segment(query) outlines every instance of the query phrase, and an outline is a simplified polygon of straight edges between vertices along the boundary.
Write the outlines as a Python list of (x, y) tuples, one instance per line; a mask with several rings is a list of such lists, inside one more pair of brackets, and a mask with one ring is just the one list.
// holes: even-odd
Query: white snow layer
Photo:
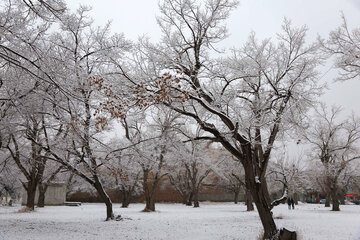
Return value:
[[(84, 204), (80, 207), (48, 206), (31, 213), (17, 213), (20, 206), (14, 207), (0, 207), (0, 240), (30, 239), (45, 240), (58, 240), (62, 239), (83, 240), (101, 239), (158, 240), (196, 239), (227, 240), (227, 239), (248, 240), (256, 239), (260, 234), (262, 227), (257, 212), (246, 212), (245, 204), (221, 203), (201, 203), (200, 208), (193, 208), (178, 204), (156, 204), (157, 211), (153, 213), (140, 212), (145, 204), (131, 204), (128, 209), (121, 209), (119, 204), (114, 204), (114, 214), (121, 214), (125, 219), (119, 222), (115, 221), (105, 222), (105, 204)], [(341, 206), (341, 212), (333, 212), (321, 205), (315, 204), (302, 204), (297, 206), (295, 210), (288, 210), (287, 205), (280, 205), (274, 208), (273, 212), (278, 227), (284, 227), (290, 230), (296, 230), (299, 234), (301, 240), (311, 239), (322, 240), (334, 239), (339, 240), (360, 240), (360, 206), (352, 205)]]

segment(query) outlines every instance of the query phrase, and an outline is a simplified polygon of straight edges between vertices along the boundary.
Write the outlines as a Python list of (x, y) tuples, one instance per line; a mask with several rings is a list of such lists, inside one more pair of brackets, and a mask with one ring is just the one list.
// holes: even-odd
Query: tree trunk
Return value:
[(193, 196), (194, 208), (199, 207), (198, 192), (198, 190), (195, 190), (193, 194)]
[(39, 193), (37, 207), (44, 207), (45, 205), (45, 194), (47, 189), (41, 182), (38, 187)]
[(146, 212), (150, 212), (155, 211), (155, 199), (157, 183), (156, 181), (152, 182), (150, 182), (148, 181), (149, 175), (149, 171), (147, 170), (143, 170), (143, 188), (145, 197), (146, 205), (143, 211)]
[(130, 203), (127, 201), (123, 201), (122, 204), (122, 206), (120, 207), (124, 208), (128, 208), (128, 207)]
[(249, 182), (246, 178), (245, 181), (245, 203), (247, 207), (247, 211), (253, 211), (254, 209), (252, 197), (252, 194), (250, 188)]
[(298, 205), (298, 194), (296, 193), (294, 193), (294, 201), (295, 205)]
[(190, 192), (186, 205), (188, 206), (192, 206), (193, 194), (193, 192)]
[(267, 203), (265, 198), (262, 194), (261, 191), (257, 192), (255, 188), (255, 191), (253, 191), (253, 198), (259, 214), (264, 230), (264, 239), (272, 239), (274, 235), (278, 232), (275, 222), (273, 218), (272, 213)]
[(326, 198), (325, 201), (325, 207), (330, 207), (330, 194), (328, 193), (326, 193), (325, 198)]
[(254, 211), (254, 208), (252, 198), (251, 191), (247, 190), (246, 191), (246, 201), (247, 211)]
[(238, 202), (239, 195), (239, 191), (235, 191), (234, 194), (234, 203), (237, 204)]
[(26, 192), (27, 190), (27, 198), (26, 207), (32, 210), (34, 210), (35, 204), (35, 196), (37, 185), (38, 184), (34, 181), (29, 181), (27, 187)]
[(267, 185), (263, 176), (258, 181), (253, 174), (253, 170), (251, 164), (245, 167), (250, 169), (245, 169), (247, 185), (247, 190), (251, 192), (252, 200), (254, 201), (264, 230), (264, 239), (273, 239), (279, 232), (274, 221), (269, 200), (271, 198), (266, 194), (268, 194)]
[(332, 189), (331, 193), (332, 203), (332, 211), (340, 211), (339, 204), (338, 196), (337, 191), (336, 189)]
[(124, 190), (123, 192), (122, 190), (122, 206), (120, 207), (124, 208), (127, 208), (129, 206), (130, 202), (131, 195), (129, 191)]
[(342, 191), (341, 190), (338, 194), (338, 198), (340, 202), (341, 205), (345, 205), (345, 199), (343, 193), (342, 195)]
[(155, 211), (155, 200), (153, 195), (151, 195), (153, 196), (149, 195), (145, 197), (146, 201), (146, 205), (144, 211), (151, 212)]
[(182, 202), (185, 206), (187, 203), (189, 198), (189, 194), (185, 194), (181, 195), (182, 199)]
[(107, 214), (106, 221), (111, 220), (115, 219), (114, 218), (113, 210), (112, 206), (112, 202), (108, 195), (105, 191), (102, 184), (101, 183), (97, 176), (94, 176), (95, 180), (94, 186), (102, 200), (103, 200), (106, 206), (106, 210)]

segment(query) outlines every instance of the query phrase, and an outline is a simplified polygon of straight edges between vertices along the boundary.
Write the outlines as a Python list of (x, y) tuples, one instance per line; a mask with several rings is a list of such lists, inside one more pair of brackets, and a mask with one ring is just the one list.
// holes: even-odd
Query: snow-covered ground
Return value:
[[(153, 213), (140, 212), (145, 204), (131, 204), (128, 209), (121, 209), (119, 205), (114, 205), (115, 213), (123, 216), (126, 220), (105, 222), (105, 206), (101, 204), (84, 204), (79, 207), (56, 206), (39, 209), (32, 213), (17, 213), (20, 206), (14, 207), (0, 207), (0, 240), (23, 240), (27, 239), (48, 240), (58, 239), (85, 240), (98, 239), (105, 240), (109, 239), (154, 240), (167, 239), (165, 240), (192, 239), (223, 240), (230, 239), (249, 240), (257, 238), (261, 231), (261, 224), (258, 217), (257, 212), (247, 212), (243, 204), (236, 205), (231, 203), (202, 203), (200, 208), (187, 207), (180, 204), (156, 204), (157, 211)], [(320, 205), (314, 204), (301, 204), (294, 210), (289, 211), (286, 205), (280, 205), (274, 209), (274, 214), (278, 227), (285, 227), (290, 230), (296, 230), (300, 235), (302, 240), (308, 239), (325, 240), (331, 239), (340, 240), (360, 240), (360, 236), (355, 238), (356, 232), (360, 231), (360, 206), (352, 205), (341, 206), (341, 212), (332, 212)]]

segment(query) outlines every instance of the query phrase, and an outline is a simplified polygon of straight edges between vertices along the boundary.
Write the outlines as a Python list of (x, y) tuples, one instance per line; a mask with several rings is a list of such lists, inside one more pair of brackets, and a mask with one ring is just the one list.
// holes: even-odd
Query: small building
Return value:
[[(45, 205), (64, 205), (64, 204), (66, 200), (66, 184), (64, 183), (50, 183), (45, 194)], [(25, 190), (24, 191), (22, 197), (22, 205), (26, 205), (27, 198), (27, 194)], [(35, 196), (35, 204), (37, 204), (39, 195), (39, 192), (37, 188)]]

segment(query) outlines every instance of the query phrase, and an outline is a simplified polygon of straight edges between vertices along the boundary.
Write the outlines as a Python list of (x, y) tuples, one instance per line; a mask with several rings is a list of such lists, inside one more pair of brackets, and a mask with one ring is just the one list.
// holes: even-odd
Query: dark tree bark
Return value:
[(129, 206), (131, 199), (131, 192), (128, 190), (123, 189), (121, 192), (122, 194), (122, 206), (120, 207), (124, 208), (127, 208)]
[(146, 205), (144, 211), (148, 211), (152, 212), (155, 211), (155, 200), (153, 196), (147, 196), (146, 199)]
[(145, 197), (145, 201), (146, 205), (143, 211), (146, 212), (151, 212), (155, 211), (155, 206), (157, 187), (161, 177), (159, 177), (158, 173), (152, 178), (154, 179), (149, 179), (150, 175), (150, 171), (147, 169), (143, 169), (143, 188)]
[(101, 182), (99, 178), (95, 175), (94, 178), (94, 186), (102, 200), (103, 200), (106, 206), (106, 212), (107, 214), (106, 221), (111, 220), (115, 219), (114, 218), (113, 210), (112, 206), (112, 202), (109, 196), (108, 195), (105, 191)]
[(339, 204), (338, 196), (337, 191), (336, 189), (332, 189), (331, 193), (332, 205), (332, 211), (340, 211)]
[(149, 180), (149, 174), (151, 173), (147, 169), (143, 171), (144, 175), (143, 180), (143, 188), (145, 197), (145, 201), (146, 205), (144, 209), (145, 212), (150, 212), (155, 211), (155, 197), (157, 184), (156, 181), (153, 181), (152, 184)]
[(49, 185), (55, 178), (58, 173), (63, 169), (63, 166), (60, 166), (52, 173), (46, 182), (43, 182), (43, 179), (40, 180), (38, 184), (38, 187), (39, 193), (37, 206), (40, 207), (44, 207), (45, 205), (45, 195)]
[(188, 195), (188, 199), (186, 205), (188, 206), (192, 206), (193, 196), (193, 192), (190, 192), (189, 197)]
[(249, 184), (247, 180), (245, 180), (245, 202), (247, 207), (247, 211), (254, 211), (254, 208), (253, 204), (252, 195)]
[(234, 203), (237, 204), (238, 202), (239, 195), (239, 191), (235, 191), (234, 194)]
[(298, 197), (298, 194), (296, 193), (294, 193), (294, 201), (295, 205), (298, 205), (298, 199), (299, 201)]
[(264, 228), (264, 239), (269, 239), (274, 236), (277, 232), (278, 231), (272, 215), (272, 213), (263, 195), (259, 194), (255, 189), (255, 192), (251, 195), (253, 195), (254, 201), (258, 211), (262, 224)]
[(198, 190), (195, 190), (193, 194), (194, 209), (195, 208), (200, 207), (198, 197), (199, 193)]
[(189, 197), (189, 195), (181, 195), (182, 199), (182, 204), (186, 205)]
[(34, 210), (35, 204), (35, 195), (37, 186), (37, 182), (35, 181), (29, 181), (26, 188), (27, 196), (27, 198), (26, 207), (32, 210)]
[(330, 207), (330, 194), (328, 193), (326, 193), (325, 198), (326, 198), (325, 201), (325, 207)]
[(133, 196), (133, 192), (135, 191), (136, 183), (137, 185), (136, 181), (133, 185), (126, 185), (126, 184), (119, 186), (119, 184), (117, 176), (116, 179), (116, 185), (120, 187), (118, 187), (119, 192), (121, 193), (122, 199), (122, 208), (127, 208), (129, 205), (131, 201)]
[(41, 183), (40, 182), (38, 187), (39, 193), (37, 207), (44, 207), (45, 205), (45, 195), (47, 188), (47, 184), (45, 187), (44, 184)]
[[(266, 182), (264, 175), (257, 178), (252, 174), (254, 173), (252, 169), (245, 169), (246, 182), (248, 186), (248, 189), (251, 193), (252, 198), (255, 204), (261, 220), (264, 230), (264, 239), (270, 239), (274, 237), (278, 232), (272, 213), (271, 209), (272, 209), (271, 203), (269, 201), (270, 198)], [(248, 168), (252, 168), (251, 164), (247, 164), (243, 167)]]
[(254, 206), (253, 204), (251, 192), (248, 190), (246, 190), (246, 201), (247, 211), (254, 211)]
[(146, 170), (144, 172), (143, 184), (143, 188), (145, 197), (145, 201), (146, 205), (144, 209), (145, 212), (151, 211), (155, 211), (155, 201), (154, 201), (152, 193), (156, 194), (155, 193), (155, 189), (153, 192), (152, 190), (154, 189), (150, 189), (150, 183), (148, 182), (149, 172), (150, 171)]

